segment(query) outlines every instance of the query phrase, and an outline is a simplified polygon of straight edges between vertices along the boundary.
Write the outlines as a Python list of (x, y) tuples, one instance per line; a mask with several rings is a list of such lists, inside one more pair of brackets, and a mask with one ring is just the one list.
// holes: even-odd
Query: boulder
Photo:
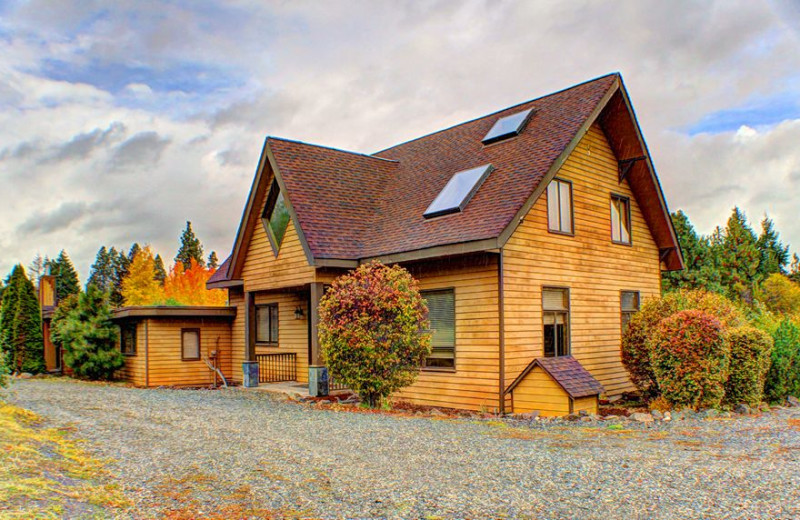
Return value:
[(528, 412), (526, 413), (516, 414), (515, 418), (519, 419), (520, 420), (533, 420), (539, 417), (539, 411), (537, 410), (535, 411)]
[(741, 403), (736, 405), (734, 409), (735, 413), (743, 415), (750, 415), (752, 412), (751, 408), (746, 404), (745, 403)]
[(24, 372), (19, 374), (19, 379), (29, 379), (33, 377), (34, 376), (30, 373)]
[(563, 420), (572, 422), (577, 421), (580, 419), (580, 415), (573, 413), (563, 416)]
[(642, 413), (638, 412), (630, 415), (629, 419), (636, 422), (645, 423), (651, 423), (655, 421), (652, 415), (648, 413)]
[(661, 411), (657, 410), (653, 410), (652, 409), (651, 414), (655, 420), (660, 420), (664, 418), (664, 414)]

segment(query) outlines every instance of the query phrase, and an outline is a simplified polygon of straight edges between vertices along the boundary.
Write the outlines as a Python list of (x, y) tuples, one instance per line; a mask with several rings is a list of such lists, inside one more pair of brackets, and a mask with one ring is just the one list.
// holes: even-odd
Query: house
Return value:
[[(316, 377), (322, 362), (317, 335), (317, 305), (328, 283), (362, 263), (373, 260), (404, 265), (418, 279), (430, 309), (434, 351), (421, 368), (417, 381), (397, 396), (417, 403), (448, 407), (513, 411), (513, 401), (536, 403), (529, 393), (553, 394), (559, 414), (582, 399), (602, 392), (611, 396), (633, 388), (620, 360), (621, 335), (629, 317), (646, 298), (659, 296), (661, 271), (683, 269), (683, 262), (668, 208), (620, 74), (611, 74), (368, 155), (274, 137), (267, 137), (231, 254), (207, 287), (229, 289), (230, 305), (238, 309), (231, 323), (231, 377), (241, 383), (243, 361), (259, 361), (263, 381), (289, 379), (304, 383)], [(581, 369), (581, 391), (565, 385), (549, 358), (568, 358), (568, 375)]]

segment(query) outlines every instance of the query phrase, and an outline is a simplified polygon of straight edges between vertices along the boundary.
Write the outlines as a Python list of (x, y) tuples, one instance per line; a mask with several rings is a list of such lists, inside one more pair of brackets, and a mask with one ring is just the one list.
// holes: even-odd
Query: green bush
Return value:
[(765, 398), (771, 402), (782, 402), (789, 394), (800, 398), (800, 327), (790, 320), (786, 318), (778, 327), (773, 335), (774, 345), (771, 355), (771, 365), (767, 373), (765, 387)]
[(4, 351), (0, 348), (0, 389), (7, 387), (8, 383), (8, 375), (10, 371), (7, 364), (6, 359), (6, 355)]
[(621, 359), (630, 376), (632, 381), (647, 401), (659, 395), (658, 383), (651, 365), (651, 350), (647, 339), (652, 338), (659, 323), (680, 310), (699, 310), (714, 316), (721, 324), (723, 328), (741, 327), (747, 324), (747, 319), (741, 308), (721, 295), (701, 290), (682, 290), (668, 293), (662, 298), (655, 298), (645, 301), (640, 311), (632, 317), (622, 339)]
[(725, 389), (725, 401), (730, 404), (746, 403), (751, 406), (757, 406), (762, 400), (767, 372), (770, 366), (770, 356), (773, 346), (773, 339), (769, 334), (750, 326), (734, 328), (728, 331), (728, 339), (730, 346), (730, 373)]
[(321, 300), (319, 332), (323, 357), (336, 378), (357, 393), (370, 406), (375, 406), (392, 393), (413, 382), (425, 357), (430, 354), (431, 335), (422, 331), (428, 326), (426, 305), (419, 292), (417, 283), (408, 271), (398, 266), (389, 267), (373, 262), (335, 280), (330, 289)]
[(79, 294), (76, 307), (67, 312), (65, 319), (59, 327), (57, 337), (63, 343), (65, 364), (72, 369), (75, 377), (106, 380), (112, 378), (115, 372), (123, 366), (124, 359), (117, 346), (118, 328), (111, 320), (111, 310), (104, 294), (95, 285), (90, 285), (85, 293)]
[(698, 310), (687, 310), (678, 312), (671, 316), (660, 321), (648, 343), (653, 371), (663, 399), (673, 407), (689, 407), (695, 409), (719, 406), (724, 395), (725, 383), (728, 378), (730, 347), (726, 337), (722, 323), (714, 316)]

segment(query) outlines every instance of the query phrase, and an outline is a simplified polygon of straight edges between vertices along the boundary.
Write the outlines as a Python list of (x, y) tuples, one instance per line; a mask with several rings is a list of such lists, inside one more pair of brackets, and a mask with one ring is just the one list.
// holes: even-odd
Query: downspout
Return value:
[(499, 412), (501, 415), (505, 413), (505, 340), (504, 309), (504, 278), (503, 255), (503, 248), (500, 248), (498, 260), (498, 299), (499, 321), (499, 390), (498, 394), (499, 398)]
[(149, 319), (144, 319), (145, 333), (145, 387), (149, 389)]

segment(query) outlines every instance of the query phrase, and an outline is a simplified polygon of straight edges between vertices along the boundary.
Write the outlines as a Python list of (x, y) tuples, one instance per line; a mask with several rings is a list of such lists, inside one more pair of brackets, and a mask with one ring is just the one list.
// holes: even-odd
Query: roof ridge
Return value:
[(361, 153), (325, 145), (316, 144), (298, 140), (269, 135), (268, 135), (266, 139), (293, 143), (319, 148), (335, 151), (352, 155), (355, 155), (378, 160), (394, 163), (399, 163), (399, 161), (397, 160), (379, 157), (369, 154)]
[(566, 87), (554, 92), (520, 102), (492, 112), (455, 124), (403, 142), (398, 143), (384, 149), (375, 152), (370, 156), (376, 156), (379, 154), (398, 147), (404, 145), (465, 125), (497, 114), (501, 112), (533, 102), (542, 100), (602, 79), (613, 76), (621, 77), (621, 73), (617, 71), (609, 73)]

